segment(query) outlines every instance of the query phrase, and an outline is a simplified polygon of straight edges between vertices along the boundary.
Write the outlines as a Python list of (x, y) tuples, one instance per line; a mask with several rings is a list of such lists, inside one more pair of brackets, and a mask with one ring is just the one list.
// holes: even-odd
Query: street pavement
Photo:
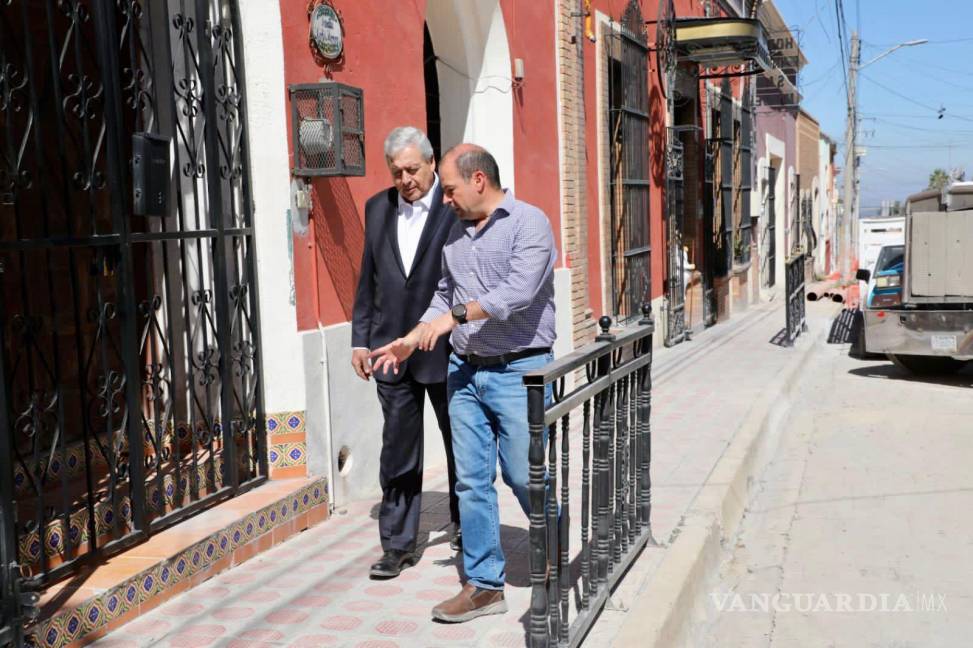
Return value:
[[(418, 565), (391, 581), (368, 580), (368, 567), (380, 554), (376, 516), (377, 499), (354, 503), (336, 512), (329, 520), (180, 596), (103, 638), (95, 645), (119, 647), (168, 646), (289, 647), (346, 646), (378, 648), (446, 646), (524, 647), (530, 596), (527, 550), (527, 520), (507, 487), (498, 480), (503, 546), (508, 559), (506, 596), (511, 610), (506, 615), (485, 617), (460, 625), (443, 625), (430, 620), (431, 607), (460, 590), (462, 563), (450, 550), (444, 530), (448, 524), (445, 477), (441, 469), (426, 472), (422, 527), (422, 558)], [(653, 389), (652, 526), (656, 542), (647, 547), (616, 592), (586, 641), (587, 646), (609, 645), (627, 614), (627, 604), (653, 573), (680, 521), (759, 394), (774, 380), (797, 351), (772, 343), (784, 324), (784, 312), (780, 302), (760, 305), (679, 346), (655, 352)], [(812, 331), (821, 330), (834, 309), (827, 305), (808, 304)], [(578, 493), (580, 447), (572, 443), (572, 494)], [(573, 524), (572, 556), (578, 552), (577, 529)], [(577, 521), (577, 504), (571, 506)]]
[(731, 544), (706, 603), (692, 630), (691, 646), (783, 647), (800, 646), (911, 648), (970, 646), (973, 638), (973, 475), (973, 367), (956, 376), (918, 379), (907, 375), (883, 360), (859, 361), (848, 357), (848, 345), (821, 345), (814, 355), (780, 434), (776, 453), (763, 474), (735, 542)]

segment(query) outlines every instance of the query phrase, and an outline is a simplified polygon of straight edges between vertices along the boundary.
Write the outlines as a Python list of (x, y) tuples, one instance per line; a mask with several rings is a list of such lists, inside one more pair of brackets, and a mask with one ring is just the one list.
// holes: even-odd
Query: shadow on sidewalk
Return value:
[(964, 388), (973, 388), (973, 362), (961, 371), (955, 374), (937, 374), (922, 375), (907, 373), (890, 363), (850, 369), (849, 373), (857, 376), (869, 378), (878, 378)]

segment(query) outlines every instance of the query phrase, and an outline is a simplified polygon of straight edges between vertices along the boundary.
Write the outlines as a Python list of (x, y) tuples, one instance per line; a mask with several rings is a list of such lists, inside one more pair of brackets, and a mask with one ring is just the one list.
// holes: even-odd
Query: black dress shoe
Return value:
[(457, 525), (454, 530), (450, 537), (449, 545), (452, 550), (458, 552), (462, 551), (463, 546), (462, 537), (462, 532), (461, 528)]
[(390, 549), (385, 551), (380, 560), (370, 566), (370, 576), (373, 578), (393, 578), (398, 576), (404, 568), (415, 565), (417, 561), (417, 557), (414, 552), (394, 549)]

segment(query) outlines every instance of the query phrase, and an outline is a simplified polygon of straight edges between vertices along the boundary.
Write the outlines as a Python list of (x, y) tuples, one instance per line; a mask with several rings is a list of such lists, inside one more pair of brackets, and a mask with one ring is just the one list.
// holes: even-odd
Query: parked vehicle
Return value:
[(905, 262), (905, 245), (888, 245), (881, 247), (874, 264), (865, 294), (864, 302), (869, 309), (885, 309), (899, 307), (902, 302), (902, 278)]
[(955, 183), (942, 192), (924, 192), (908, 197), (906, 205), (904, 246), (883, 246), (873, 270), (859, 269), (858, 278), (869, 283), (864, 302), (864, 337), (866, 352), (886, 355), (897, 365), (914, 373), (938, 373), (956, 371), (973, 358), (973, 255), (969, 254), (973, 247), (973, 182)]
[(904, 245), (905, 235), (905, 216), (890, 216), (892, 217), (869, 218), (860, 218), (859, 223), (858, 255), (859, 267), (873, 271), (881, 250), (887, 245)]

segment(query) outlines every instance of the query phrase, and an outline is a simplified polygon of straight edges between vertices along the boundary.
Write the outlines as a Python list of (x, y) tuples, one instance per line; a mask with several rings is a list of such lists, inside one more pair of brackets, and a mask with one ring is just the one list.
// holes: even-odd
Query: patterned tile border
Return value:
[(289, 412), (282, 412), (267, 414), (266, 419), (266, 429), (270, 437), (285, 434), (302, 433), (306, 433), (306, 420), (305, 413), (300, 411), (293, 411)]
[[(87, 508), (71, 512), (67, 525), (61, 518), (49, 520), (45, 526), (43, 537), (37, 528), (21, 536), (19, 550), (21, 563), (29, 568), (39, 566), (41, 550), (46, 553), (50, 566), (56, 566), (68, 557), (84, 552), (90, 541)], [(307, 456), (305, 417), (303, 412), (290, 411), (267, 415), (269, 477), (273, 479), (276, 471), (287, 468), (286, 477), (306, 476)], [(163, 479), (162, 489), (154, 479), (147, 485), (150, 510), (154, 515), (161, 516), (190, 502), (188, 475), (183, 475), (177, 484), (172, 474), (166, 474)], [(222, 466), (222, 455), (217, 451), (209, 460), (204, 460), (189, 477), (193, 477), (192, 488), (207, 493), (218, 490)], [(95, 527), (99, 542), (103, 543), (113, 538), (115, 509), (109, 499), (99, 499), (95, 506)], [(67, 476), (72, 477), (83, 474), (84, 458), (84, 445), (78, 443), (71, 445), (67, 453)], [(121, 498), (118, 511), (121, 516), (121, 532), (126, 535), (132, 528), (130, 501), (126, 492)], [(191, 446), (190, 427), (181, 423), (174, 429), (182, 452)], [(20, 489), (24, 489), (28, 477), (19, 463), (15, 480)], [(58, 480), (62, 475), (61, 462), (56, 458), (50, 469), (52, 479)], [(100, 453), (96, 452), (92, 441), (91, 456), (96, 458), (95, 466), (107, 469), (107, 465)], [(165, 436), (167, 446), (173, 447), (173, 430), (171, 424)], [(258, 468), (254, 465), (243, 469), (255, 472)], [(303, 471), (294, 471), (295, 467), (305, 467)], [(217, 421), (216, 430), (221, 428)], [(282, 440), (275, 443), (275, 437)]]
[[(86, 552), (90, 539), (87, 508), (71, 512), (66, 533), (63, 520), (59, 518), (48, 521), (45, 528), (43, 546), (37, 527), (21, 536), (19, 542), (19, 553), (21, 564), (31, 569), (39, 566), (42, 545), (51, 567), (59, 565), (66, 557)], [(202, 496), (220, 489), (222, 470), (222, 455), (217, 454), (209, 460), (197, 466), (195, 473), (182, 474), (177, 485), (175, 476), (171, 474), (163, 475), (162, 489), (154, 478), (146, 487), (150, 514), (159, 517), (191, 503), (189, 478), (193, 477), (193, 486)], [(95, 530), (100, 545), (114, 539), (114, 520), (116, 512), (111, 499), (98, 499), (94, 505), (95, 517)], [(127, 484), (122, 484), (118, 504), (118, 513), (120, 520), (120, 529), (123, 535), (133, 530), (131, 503)]]
[(270, 466), (280, 468), (289, 466), (306, 465), (307, 461), (307, 453), (306, 442), (299, 443), (287, 443), (272, 445), (269, 451)]
[(120, 584), (79, 605), (40, 622), (28, 630), (29, 640), (34, 646), (48, 648), (63, 648), (93, 633), (126, 614), (135, 611), (155, 597), (205, 571), (224, 558), (232, 558), (236, 550), (258, 540), (313, 508), (328, 503), (328, 487), (325, 479), (321, 478), (271, 504), (245, 516), (236, 522)]
[(306, 475), (307, 457), (306, 432), (306, 418), (304, 412), (293, 411), (268, 414), (266, 420), (266, 427), (268, 435), (268, 461), (271, 479), (275, 478), (275, 471), (286, 469), (287, 476), (293, 477), (295, 467), (304, 467), (305, 471), (299, 471)]

